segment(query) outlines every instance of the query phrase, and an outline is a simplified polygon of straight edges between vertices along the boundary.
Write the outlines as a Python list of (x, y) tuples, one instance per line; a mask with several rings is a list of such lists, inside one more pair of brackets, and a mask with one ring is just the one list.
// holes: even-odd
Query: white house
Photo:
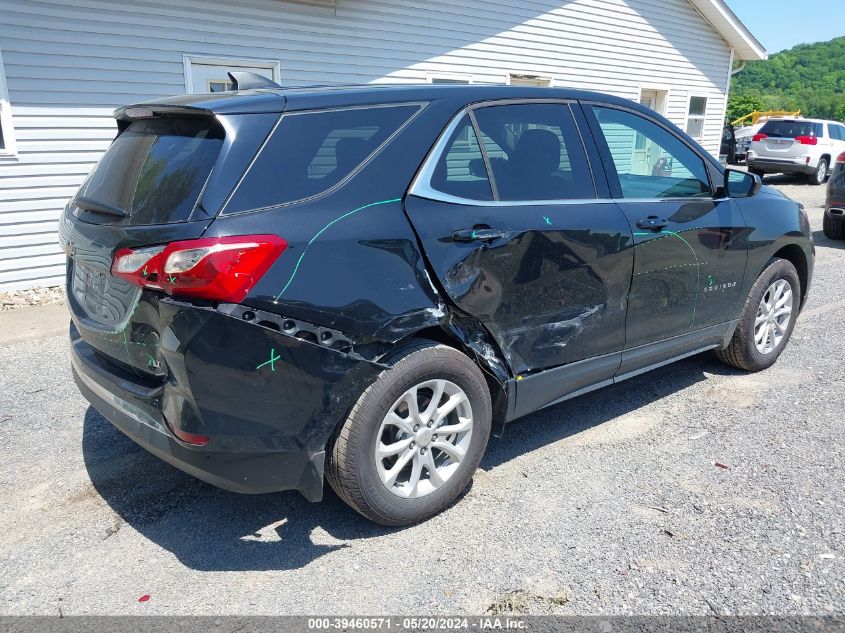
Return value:
[(0, 291), (62, 283), (65, 259), (56, 242), (56, 222), (64, 206), (116, 133), (111, 111), (119, 105), (171, 94), (226, 89), (226, 71), (235, 67), (259, 72), (285, 85), (379, 82), (453, 82), (564, 85), (607, 92), (644, 102), (693, 134), (713, 153), (718, 153), (732, 63), (766, 58), (765, 50), (721, 0), (245, 0), (235, 3), (224, 0), (136, 0), (118, 3), (107, 0), (0, 0)]

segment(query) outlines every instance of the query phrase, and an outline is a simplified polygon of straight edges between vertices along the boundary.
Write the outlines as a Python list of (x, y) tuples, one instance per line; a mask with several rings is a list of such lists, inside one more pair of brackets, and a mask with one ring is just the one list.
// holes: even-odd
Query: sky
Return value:
[(824, 41), (840, 36), (845, 36), (845, 0), (818, 0), (797, 2), (793, 0), (725, 0), (731, 9), (762, 44), (770, 54), (789, 48), (798, 44)]

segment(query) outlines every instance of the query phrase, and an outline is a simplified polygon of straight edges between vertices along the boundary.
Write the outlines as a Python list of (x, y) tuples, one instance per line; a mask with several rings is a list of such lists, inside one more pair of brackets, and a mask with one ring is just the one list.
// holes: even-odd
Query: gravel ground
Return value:
[(59, 304), (63, 304), (65, 300), (65, 294), (63, 286), (53, 286), (24, 290), (5, 292), (0, 292), (0, 311), (21, 308), (34, 305)]
[(427, 523), (407, 529), (380, 528), (351, 513), (331, 492), (322, 504), (310, 504), (294, 493), (242, 497), (207, 486), (151, 457), (117, 432), (80, 397), (69, 374), (65, 339), (59, 337), (0, 347), (0, 447), (3, 457), (0, 488), (0, 614), (344, 614), (399, 613), (758, 614), (845, 614), (845, 433), (843, 429), (845, 330), (839, 317), (845, 307), (845, 243), (831, 243), (820, 234), (823, 188), (768, 178), (807, 206), (817, 236), (817, 265), (810, 300), (778, 365), (754, 376), (733, 371), (702, 355), (530, 416), (507, 428), (503, 439), (493, 439), (473, 485), (458, 505)]

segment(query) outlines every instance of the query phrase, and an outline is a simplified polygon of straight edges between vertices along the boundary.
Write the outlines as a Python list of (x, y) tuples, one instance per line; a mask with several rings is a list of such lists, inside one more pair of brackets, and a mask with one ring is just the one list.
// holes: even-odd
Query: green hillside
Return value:
[(729, 121), (755, 109), (800, 110), (804, 117), (845, 120), (845, 37), (839, 37), (829, 41), (802, 45), (771, 55), (768, 60), (748, 63), (746, 67), (732, 78), (728, 115)]

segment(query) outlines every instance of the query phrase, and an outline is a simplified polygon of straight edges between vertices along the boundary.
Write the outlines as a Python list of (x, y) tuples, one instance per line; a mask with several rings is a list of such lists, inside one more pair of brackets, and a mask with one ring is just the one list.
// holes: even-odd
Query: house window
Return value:
[(547, 87), (551, 86), (552, 82), (551, 78), (533, 75), (509, 73), (508, 78), (508, 85), (515, 86)]
[(230, 91), (234, 89), (234, 85), (232, 81), (214, 80), (208, 80), (208, 92), (219, 92)]
[(231, 71), (248, 71), (267, 78), (274, 82), (279, 83), (280, 79), (280, 63), (275, 61), (226, 58), (218, 58), (190, 55), (183, 55), (186, 93), (222, 92), (231, 90), (235, 87), (227, 73)]
[(15, 156), (16, 150), (11, 110), (3, 63), (2, 53), (0, 50), (0, 156)]
[(689, 99), (686, 132), (693, 138), (700, 141), (703, 137), (703, 134), (707, 103), (707, 97), (699, 96), (693, 96)]
[(469, 84), (473, 83), (472, 76), (446, 73), (429, 73), (427, 76), (428, 83), (435, 84)]

